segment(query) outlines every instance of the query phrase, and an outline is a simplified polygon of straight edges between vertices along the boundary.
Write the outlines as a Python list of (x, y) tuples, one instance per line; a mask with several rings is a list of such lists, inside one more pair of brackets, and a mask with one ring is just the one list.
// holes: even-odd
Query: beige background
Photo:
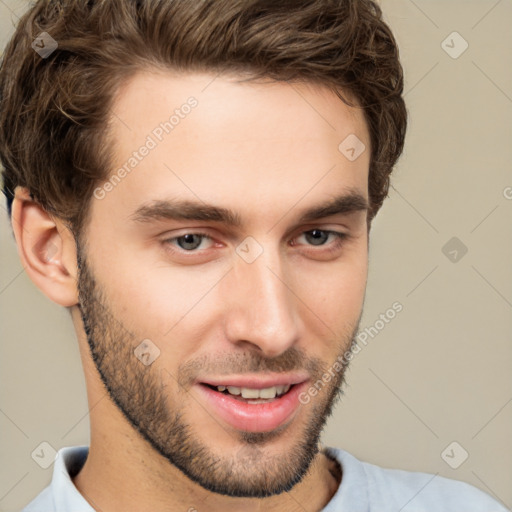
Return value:
[[(406, 74), (406, 99), (411, 117), (405, 154), (396, 170), (390, 197), (375, 222), (372, 231), (369, 282), (361, 329), (369, 327), (397, 300), (404, 309), (353, 358), (346, 394), (329, 423), (323, 442), (345, 448), (360, 458), (379, 465), (434, 473), (470, 482), (512, 507), (512, 398), (511, 376), (512, 348), (512, 198), (512, 132), (511, 1), (486, 0), (469, 1), (383, 0), (383, 10), (399, 41)], [(0, 273), (1, 343), (0, 440), (0, 511), (18, 511), (50, 481), (52, 468), (42, 469), (31, 459), (31, 452), (44, 440), (56, 448), (88, 442), (88, 413), (83, 378), (75, 339), (68, 313), (47, 300), (30, 282), (19, 263), (3, 202), (0, 211), (1, 260)], [(12, 30), (12, 25), (27, 3), (20, 1), (0, 1), (0, 28), (2, 49)], [(467, 50), (455, 60), (446, 53), (440, 44), (455, 30), (470, 44)], [(455, 236), (469, 251), (453, 263), (441, 249)], [(470, 457), (457, 469), (452, 469), (440, 455), (453, 440), (458, 443), (448, 460), (457, 462), (465, 449)], [(461, 49), (462, 40), (452, 37), (447, 40), (452, 52)]]

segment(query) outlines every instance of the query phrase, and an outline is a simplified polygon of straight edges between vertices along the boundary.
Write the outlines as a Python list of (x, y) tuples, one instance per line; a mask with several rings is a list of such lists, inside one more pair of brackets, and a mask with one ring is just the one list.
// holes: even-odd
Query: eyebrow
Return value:
[[(130, 217), (134, 222), (143, 223), (154, 221), (171, 220), (207, 221), (222, 223), (232, 227), (240, 228), (243, 224), (242, 219), (238, 213), (226, 208), (189, 200), (154, 200), (137, 208)], [(309, 208), (303, 212), (299, 219), (300, 223), (310, 222), (330, 216), (342, 214), (346, 215), (354, 212), (368, 210), (369, 206), (367, 199), (357, 191), (350, 191), (332, 199)]]

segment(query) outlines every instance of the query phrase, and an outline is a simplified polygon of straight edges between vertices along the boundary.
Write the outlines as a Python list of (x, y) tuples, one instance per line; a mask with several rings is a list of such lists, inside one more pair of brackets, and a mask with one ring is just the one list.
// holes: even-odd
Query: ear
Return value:
[(76, 246), (73, 234), (63, 222), (47, 213), (40, 205), (33, 200), (26, 188), (17, 187), (12, 206), (11, 221), (20, 259), (27, 273), (36, 286), (49, 298), (56, 303), (65, 307), (71, 307), (78, 303)]

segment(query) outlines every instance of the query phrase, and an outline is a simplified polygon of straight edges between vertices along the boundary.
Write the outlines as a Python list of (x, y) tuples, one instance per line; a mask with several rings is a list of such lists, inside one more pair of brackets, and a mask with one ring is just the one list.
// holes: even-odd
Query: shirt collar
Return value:
[[(68, 512), (72, 510), (76, 512), (95, 512), (94, 510), (76, 488), (72, 479), (82, 468), (87, 458), (89, 450), (87, 446), (61, 448), (55, 461), (51, 487), (56, 512)], [(367, 512), (369, 508), (367, 485), (363, 484), (367, 479), (363, 466), (355, 457), (341, 449), (325, 447), (325, 451), (329, 457), (336, 459), (342, 467), (342, 479), (337, 491), (322, 512), (334, 512), (340, 510), (351, 510), (351, 512)], [(357, 510), (353, 509), (357, 503)]]
[(71, 510), (78, 512), (94, 512), (94, 510), (79, 492), (71, 479), (81, 470), (87, 458), (89, 450), (87, 446), (79, 446), (77, 447), (68, 447), (60, 449), (55, 461), (51, 486), (52, 490), (52, 495), (55, 505), (56, 512), (68, 512)]

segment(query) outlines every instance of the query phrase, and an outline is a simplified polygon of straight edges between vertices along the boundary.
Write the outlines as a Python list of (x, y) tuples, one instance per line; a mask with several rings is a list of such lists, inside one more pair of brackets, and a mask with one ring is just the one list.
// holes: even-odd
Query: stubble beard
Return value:
[[(184, 380), (179, 367), (177, 377), (173, 377), (167, 370), (156, 365), (144, 366), (134, 354), (134, 349), (142, 340), (125, 328), (109, 307), (105, 293), (97, 283), (78, 246), (79, 268), (79, 307), (92, 358), (110, 397), (129, 423), (149, 444), (152, 449), (180, 470), (190, 479), (209, 491), (233, 497), (263, 498), (289, 491), (304, 478), (318, 452), (318, 444), (324, 425), (341, 397), (347, 363), (341, 354), (354, 344), (359, 322), (349, 338), (337, 343), (343, 348), (336, 360), (344, 362), (343, 366), (310, 403), (302, 406), (310, 409), (307, 419), (291, 448), (272, 455), (265, 452), (265, 444), (281, 437), (288, 443), (288, 425), (269, 432), (228, 432), (233, 438), (233, 452), (219, 454), (200, 437), (208, 438), (207, 426), (191, 425), (184, 417), (185, 404), (169, 403), (170, 396), (192, 399), (177, 383)], [(327, 364), (317, 359), (305, 358), (293, 348), (275, 359), (266, 359), (251, 353), (243, 365), (246, 372), (256, 368), (274, 371), (278, 368), (307, 369), (314, 383), (329, 369)], [(169, 390), (169, 385), (174, 385), (178, 393)], [(212, 420), (217, 429), (219, 424)], [(300, 360), (303, 366), (296, 366)]]

